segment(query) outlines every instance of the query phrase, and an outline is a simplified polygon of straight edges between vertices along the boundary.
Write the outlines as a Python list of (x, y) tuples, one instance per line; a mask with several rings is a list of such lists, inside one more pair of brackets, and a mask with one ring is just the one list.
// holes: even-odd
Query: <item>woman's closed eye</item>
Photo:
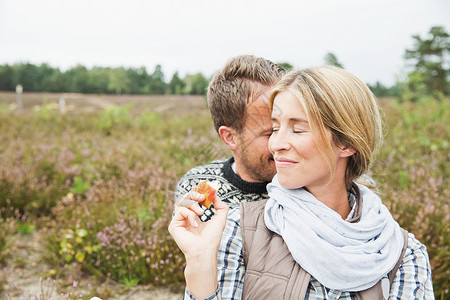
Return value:
[(294, 128), (293, 131), (293, 133), (303, 133), (307, 131), (303, 129), (298, 129)]
[[(291, 129), (293, 133), (304, 133), (308, 131), (304, 129), (303, 129), (293, 128)], [(273, 127), (272, 129), (272, 133), (278, 132), (281, 129), (278, 127)]]

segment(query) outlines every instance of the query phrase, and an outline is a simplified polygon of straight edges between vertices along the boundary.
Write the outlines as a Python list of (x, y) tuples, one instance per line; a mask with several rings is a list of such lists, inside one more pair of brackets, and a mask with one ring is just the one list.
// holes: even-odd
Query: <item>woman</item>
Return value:
[[(327, 66), (291, 72), (285, 75), (273, 91), (270, 102), (272, 112), (273, 132), (269, 142), (269, 148), (276, 162), (277, 174), (268, 186), (269, 200), (243, 204), (230, 209), (217, 198), (214, 203), (217, 213), (208, 223), (197, 222), (197, 215), (204, 213), (195, 205), (177, 205), (169, 230), (186, 257), (186, 299), (388, 299), (434, 299), (432, 288), (430, 267), (426, 248), (410, 234), (405, 235), (376, 194), (364, 186), (355, 183), (355, 179), (367, 172), (374, 154), (382, 142), (382, 125), (377, 101), (364, 83), (348, 72), (338, 68)], [(202, 202), (203, 195), (191, 193), (184, 198)]]

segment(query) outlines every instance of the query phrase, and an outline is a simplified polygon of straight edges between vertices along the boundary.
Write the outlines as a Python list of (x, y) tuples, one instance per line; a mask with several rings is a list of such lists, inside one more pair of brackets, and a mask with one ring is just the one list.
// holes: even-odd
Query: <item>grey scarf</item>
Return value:
[(404, 242), (400, 228), (378, 196), (363, 185), (357, 185), (361, 191), (362, 203), (360, 222), (352, 223), (343, 220), (337, 212), (328, 207), (303, 188), (293, 190), (282, 187), (276, 175), (273, 180), (267, 187), (270, 198), (265, 207), (265, 224), (272, 231), (282, 236), (296, 262), (321, 283), (328, 288), (343, 291), (361, 291), (373, 286), (393, 268), (400, 256)]

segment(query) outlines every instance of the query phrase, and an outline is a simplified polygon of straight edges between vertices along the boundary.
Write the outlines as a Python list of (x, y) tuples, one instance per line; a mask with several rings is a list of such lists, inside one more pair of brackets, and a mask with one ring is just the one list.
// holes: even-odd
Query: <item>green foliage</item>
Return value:
[(368, 84), (368, 86), (377, 98), (378, 97), (397, 97), (397, 98), (401, 96), (403, 92), (403, 87), (402, 85), (398, 83), (390, 87), (384, 86), (381, 82), (377, 81), (374, 85)]
[(164, 79), (164, 74), (161, 65), (156, 65), (154, 72), (150, 75), (144, 67), (127, 69), (123, 67), (112, 68), (106, 67), (95, 67), (89, 69), (82, 65), (78, 65), (69, 69), (62, 73), (59, 68), (54, 68), (46, 64), (36, 65), (29, 63), (21, 63), (12, 65), (0, 65), (0, 90), (5, 91), (15, 91), (16, 84), (20, 84), (24, 87), (24, 92), (63, 92), (86, 93), (111, 94), (150, 94), (161, 95), (166, 93), (167, 89), (167, 85)]
[(156, 65), (154, 71), (150, 77), (151, 79), (149, 82), (149, 90), (151, 94), (155, 94), (160, 95), (165, 94), (166, 90), (166, 84), (164, 80), (164, 76), (161, 65)]
[(6, 218), (2, 217), (2, 216), (7, 208), (2, 206), (0, 217), (0, 294), (3, 292), (5, 284), (7, 283), (8, 275), (6, 268), (4, 268), (10, 258), (13, 257), (13, 241), (15, 230), (16, 224), (16, 220), (13, 218)]
[(36, 65), (25, 63), (26, 64), (4, 65), (0, 65), (0, 90), (9, 91), (15, 91), (16, 84), (21, 84), (26, 92), (34, 91), (57, 92), (91, 93), (102, 94), (145, 94), (162, 95), (167, 93), (176, 94), (205, 95), (209, 81), (210, 80), (201, 73), (191, 74), (186, 74), (185, 78), (180, 78), (178, 72), (174, 73), (169, 83), (166, 83), (164, 73), (161, 65), (156, 65), (153, 72), (149, 74), (145, 67), (135, 68), (129, 68), (119, 67), (115, 68), (103, 67), (95, 67), (89, 69), (82, 65), (78, 65), (62, 73), (58, 68), (53, 68), (46, 64)]
[(128, 77), (127, 71), (123, 68), (115, 68), (110, 71), (108, 75), (109, 75), (108, 90), (112, 90), (116, 92), (116, 94), (129, 93), (129, 88), (130, 80)]
[[(15, 230), (15, 225), (16, 221), (12, 218), (4, 218), (0, 217), (0, 268), (1, 270), (6, 261), (12, 254), (11, 243), (12, 238)], [(1, 280), (2, 274), (0, 270), (0, 292), (1, 290)]]
[(43, 77), (39, 72), (39, 67), (29, 63), (25, 63), (27, 64), (22, 64), (14, 67), (13, 78), (13, 85), (20, 84), (27, 90), (34, 91)]
[(112, 105), (106, 108), (100, 113), (100, 117), (97, 121), (97, 125), (99, 129), (103, 131), (107, 134), (111, 134), (113, 130), (119, 128), (123, 126), (126, 128), (131, 122), (130, 111), (132, 107), (132, 103), (124, 106)]
[(421, 98), (428, 95), (440, 100), (442, 100), (444, 95), (449, 95), (450, 91), (449, 89), (450, 63), (450, 36), (442, 26), (433, 26), (428, 33), (428, 37), (423, 38), (418, 35), (413, 35), (414, 44), (412, 48), (406, 50), (404, 56), (411, 69), (408, 75), (408, 80), (405, 84), (405, 93), (402, 97), (402, 99), (416, 101)]
[(450, 196), (448, 159), (450, 134), (450, 126), (448, 121), (450, 117), (450, 102), (446, 100), (442, 102), (437, 102), (432, 99), (421, 99), (415, 103), (408, 102), (382, 101), (387, 118), (385, 142), (372, 169), (384, 202), (402, 227), (413, 233), (427, 248), (433, 272), (433, 281), (435, 293), (437, 300), (442, 295), (448, 296), (449, 291), (445, 288), (450, 285), (448, 274), (450, 257), (450, 215), (448, 200)]
[(325, 64), (330, 65), (332, 65), (340, 68), (344, 68), (342, 64), (338, 61), (337, 57), (334, 53), (330, 52), (329, 52), (324, 56)]
[(93, 244), (91, 239), (88, 236), (88, 231), (77, 224), (74, 229), (66, 229), (61, 232), (60, 242), (59, 244), (60, 248), (58, 252), (61, 256), (65, 263), (68, 264), (75, 261), (76, 262), (81, 263), (85, 260), (87, 256), (93, 255), (94, 253), (99, 251), (99, 247), (98, 244)]
[(279, 65), (284, 68), (284, 70), (288, 71), (292, 69), (293, 67), (294, 66), (287, 62), (279, 62), (281, 63), (276, 63)]
[(40, 114), (40, 117), (44, 120), (57, 119), (58, 117), (57, 108), (58, 110), (58, 105), (55, 103), (48, 103), (46, 97), (44, 97), (42, 105), (38, 105), (33, 108), (36, 113)]
[(33, 224), (29, 222), (22, 221), (18, 221), (16, 224), (17, 232), (21, 233), (22, 234), (33, 234), (36, 230), (36, 226)]
[(129, 93), (132, 94), (149, 94), (151, 93), (150, 88), (148, 84), (152, 80), (145, 67), (141, 67), (139, 68), (133, 68), (127, 69), (128, 76), (129, 80)]
[[(66, 83), (68, 92), (85, 93), (91, 92), (91, 88), (89, 84), (89, 74), (87, 68), (81, 65), (77, 65), (76, 67), (70, 69), (64, 73), (63, 77)], [(25, 85), (24, 87), (25, 90), (29, 90)]]
[(11, 91), (15, 90), (15, 87), (13, 83), (14, 70), (12, 66), (11, 66), (7, 64), (0, 66), (0, 90), (7, 91)]
[[(4, 207), (13, 206), (14, 210), (1, 212), (6, 216), (13, 216), (18, 212), (25, 215), (39, 216), (48, 214), (54, 205), (68, 189), (68, 184), (67, 180), (70, 176), (66, 167), (59, 159), (63, 158), (71, 151), (64, 149), (61, 151), (50, 146), (43, 144), (35, 146), (25, 144), (18, 134), (19, 139), (9, 144), (10, 148), (7, 152), (9, 157), (4, 156), (0, 157), (0, 161), (2, 166), (0, 170), (0, 207)], [(48, 155), (42, 155), (41, 151), (48, 151)], [(11, 134), (14, 134), (14, 128), (9, 128)], [(34, 126), (31, 121), (29, 125)], [(14, 153), (15, 149), (19, 151)]]
[(179, 76), (177, 71), (173, 75), (171, 80), (168, 85), (168, 90), (169, 94), (178, 95), (182, 94), (184, 93), (185, 83)]
[(135, 278), (122, 277), (124, 278), (121, 281), (125, 286), (131, 288), (137, 286), (139, 282), (139, 279)]
[(185, 85), (185, 94), (196, 95), (206, 95), (207, 89), (209, 82), (209, 80), (201, 73), (197, 73), (195, 74), (187, 74), (184, 79)]
[(72, 188), (72, 192), (75, 194), (82, 194), (88, 190), (90, 185), (89, 182), (85, 182), (82, 177), (77, 176), (74, 180), (74, 185)]

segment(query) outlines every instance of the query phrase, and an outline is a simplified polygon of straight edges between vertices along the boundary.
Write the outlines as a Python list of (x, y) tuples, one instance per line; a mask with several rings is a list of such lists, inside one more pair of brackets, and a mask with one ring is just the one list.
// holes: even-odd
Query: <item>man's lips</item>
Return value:
[(296, 164), (297, 162), (293, 160), (288, 159), (283, 157), (275, 157), (275, 162), (277, 167), (290, 167)]

